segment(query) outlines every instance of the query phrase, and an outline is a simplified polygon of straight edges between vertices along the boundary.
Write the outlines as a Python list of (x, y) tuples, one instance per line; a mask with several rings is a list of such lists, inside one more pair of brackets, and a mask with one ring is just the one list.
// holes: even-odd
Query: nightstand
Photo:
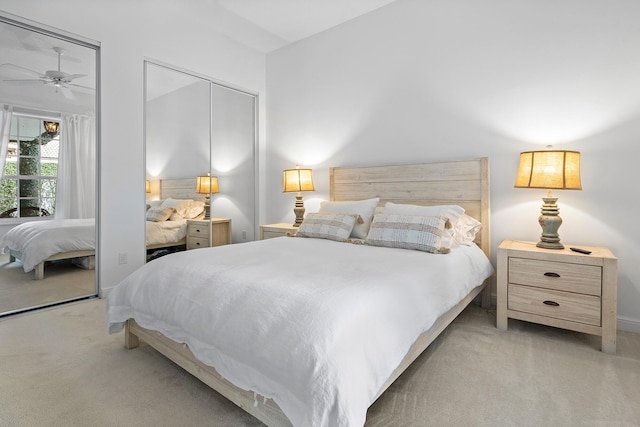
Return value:
[(231, 243), (231, 219), (227, 218), (213, 218), (194, 220), (187, 220), (187, 227), (186, 246), (187, 250), (208, 247), (219, 246)]
[(538, 248), (535, 242), (504, 240), (498, 248), (497, 261), (497, 329), (506, 331), (509, 318), (522, 320), (594, 335), (601, 336), (601, 350), (607, 353), (616, 353), (617, 308), (617, 259), (607, 248), (581, 245), (578, 247), (592, 251), (589, 255), (574, 252), (569, 249), (569, 244), (564, 250), (554, 250)]
[(276, 224), (269, 224), (260, 226), (260, 240), (289, 235), (295, 235), (300, 227), (295, 227), (289, 223), (278, 223)]

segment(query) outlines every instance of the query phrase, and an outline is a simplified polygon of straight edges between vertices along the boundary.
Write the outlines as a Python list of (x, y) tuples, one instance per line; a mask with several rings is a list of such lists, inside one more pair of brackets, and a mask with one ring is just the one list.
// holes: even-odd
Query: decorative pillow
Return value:
[(146, 221), (161, 222), (168, 220), (174, 212), (174, 209), (170, 207), (162, 207), (152, 206), (147, 210), (146, 215)]
[(347, 241), (352, 232), (358, 216), (357, 214), (331, 213), (310, 213), (305, 217), (296, 234), (296, 237), (307, 237), (334, 240), (342, 242)]
[(172, 207), (175, 211), (172, 216), (171, 220), (178, 220), (187, 218), (192, 201), (191, 199), (176, 199), (168, 198), (162, 202), (161, 207)]
[(189, 219), (195, 219), (204, 212), (205, 201), (198, 201), (194, 200), (191, 204), (188, 212), (186, 218)]
[(321, 202), (319, 213), (338, 213), (359, 215), (362, 219), (362, 223), (358, 222), (353, 228), (351, 232), (351, 237), (363, 239), (367, 236), (369, 230), (375, 209), (379, 202), (380, 198), (374, 198), (358, 201)]
[(444, 231), (441, 242), (443, 247), (453, 249), (459, 247), (459, 242), (455, 237), (456, 232), (455, 228), (460, 219), (464, 215), (465, 209), (457, 205), (444, 205), (426, 206), (407, 204), (396, 204), (391, 202), (387, 202), (384, 209), (384, 213), (389, 214), (417, 215), (426, 216), (440, 216), (448, 218), (453, 227)]
[(452, 225), (455, 226), (460, 218), (465, 212), (463, 207), (456, 205), (446, 205), (424, 206), (408, 204), (397, 204), (390, 202), (386, 202), (384, 210), (385, 215), (386, 214), (419, 215), (420, 216), (442, 216), (448, 218)]
[(365, 244), (375, 246), (418, 250), (438, 254), (445, 254), (450, 252), (449, 248), (443, 246), (441, 240), (442, 234), (448, 222), (447, 217), (392, 214), (377, 214), (372, 222)]

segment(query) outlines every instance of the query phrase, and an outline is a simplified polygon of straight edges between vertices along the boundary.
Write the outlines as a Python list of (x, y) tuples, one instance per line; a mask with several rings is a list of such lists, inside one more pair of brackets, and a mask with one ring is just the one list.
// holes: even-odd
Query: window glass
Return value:
[(43, 120), (51, 120), (43, 117), (14, 114), (12, 118), (10, 138), (5, 160), (4, 171), (0, 185), (0, 218), (16, 218), (50, 216), (55, 213), (55, 200), (57, 181), (59, 146), (59, 133), (48, 133), (44, 128)]

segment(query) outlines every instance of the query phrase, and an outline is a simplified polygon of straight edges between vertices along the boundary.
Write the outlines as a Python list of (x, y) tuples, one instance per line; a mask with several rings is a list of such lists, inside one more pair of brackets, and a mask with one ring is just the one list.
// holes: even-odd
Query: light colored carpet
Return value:
[[(471, 306), (422, 355), (369, 410), (366, 426), (640, 426), (640, 335), (619, 332), (618, 351), (615, 356), (599, 352), (596, 337), (510, 320), (510, 330), (501, 333), (495, 329), (495, 312)], [(0, 319), (0, 426), (257, 426), (261, 424), (145, 344), (131, 351), (123, 348), (123, 334), (107, 335), (105, 321), (105, 301), (97, 299)]]
[(46, 305), (88, 295), (95, 295), (95, 270), (86, 270), (73, 265), (70, 260), (52, 262), (45, 265), (45, 272), (43, 280), (34, 280), (34, 271), (25, 273), (21, 261), (9, 262), (9, 254), (1, 254), (0, 259), (0, 313), (12, 312), (16, 310)]

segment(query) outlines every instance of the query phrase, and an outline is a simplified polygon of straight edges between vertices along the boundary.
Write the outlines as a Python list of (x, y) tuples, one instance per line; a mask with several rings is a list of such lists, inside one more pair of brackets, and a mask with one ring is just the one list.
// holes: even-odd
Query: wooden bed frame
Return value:
[[(476, 238), (476, 242), (490, 259), (490, 228), (489, 165), (488, 158), (420, 164), (371, 167), (343, 167), (330, 169), (330, 200), (359, 200), (380, 196), (380, 207), (387, 201), (427, 205), (456, 204), (464, 207), (467, 213), (482, 222), (483, 226)], [(125, 348), (138, 347), (140, 338), (145, 342), (268, 426), (291, 426), (290, 422), (272, 399), (259, 399), (259, 405), (253, 405), (256, 400), (253, 392), (240, 389), (221, 377), (215, 369), (198, 361), (185, 344), (174, 342), (158, 332), (142, 328), (132, 318), (125, 323)], [(390, 376), (376, 395), (376, 400), (465, 308), (473, 300), (482, 292), (482, 306), (489, 306), (489, 290), (486, 282), (475, 288), (461, 301), (437, 320), (432, 327), (418, 338), (396, 370)]]
[[(95, 250), (82, 250), (80, 251), (74, 251), (55, 254), (35, 266), (34, 271), (34, 280), (42, 280), (44, 277), (44, 266), (46, 262), (61, 260), (72, 259), (82, 257), (87, 257), (91, 258), (89, 262), (93, 269), (95, 261)], [(22, 258), (22, 253), (18, 251), (10, 250), (10, 256), (9, 261), (13, 263), (16, 259), (21, 260)]]

